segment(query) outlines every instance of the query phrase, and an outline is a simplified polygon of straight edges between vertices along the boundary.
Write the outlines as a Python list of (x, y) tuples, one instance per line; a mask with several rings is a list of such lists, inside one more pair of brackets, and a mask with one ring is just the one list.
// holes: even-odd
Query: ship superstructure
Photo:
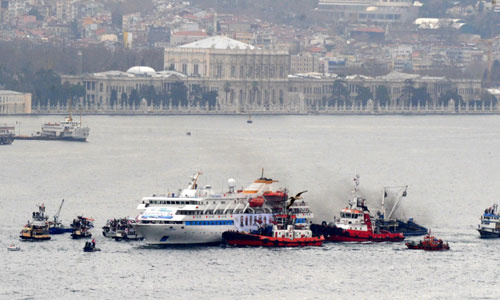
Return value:
[[(288, 199), (286, 190), (278, 191), (272, 191), (272, 184), (277, 181), (262, 176), (247, 187), (241, 190), (235, 190), (235, 179), (228, 179), (229, 190), (223, 193), (216, 193), (210, 185), (198, 187), (198, 179), (201, 173), (199, 172), (192, 176), (189, 186), (178, 194), (172, 193), (168, 195), (154, 195), (150, 197), (144, 197), (138, 207), (142, 212), (137, 218), (136, 229), (144, 237), (147, 244), (213, 244), (222, 242), (222, 233), (229, 230), (247, 231), (256, 230), (261, 224), (271, 224), (275, 214), (284, 206), (278, 202)], [(305, 204), (294, 209), (302, 209), (300, 213), (296, 214), (299, 223), (304, 222), (313, 217), (308, 208)]]
[(14, 139), (15, 127), (7, 124), (0, 124), (0, 145), (7, 145), (12, 144), (12, 143)]
[(481, 221), (478, 226), (478, 230), (481, 238), (500, 238), (500, 215), (498, 212), (498, 206), (499, 205), (495, 204), (490, 207), (486, 209), (481, 217)]

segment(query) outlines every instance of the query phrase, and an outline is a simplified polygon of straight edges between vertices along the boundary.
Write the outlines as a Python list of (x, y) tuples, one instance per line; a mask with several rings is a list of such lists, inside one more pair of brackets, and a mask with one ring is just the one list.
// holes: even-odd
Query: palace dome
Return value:
[(148, 75), (156, 73), (156, 72), (153, 68), (145, 66), (136, 66), (129, 68), (127, 71), (127, 73), (129, 73), (137, 75)]

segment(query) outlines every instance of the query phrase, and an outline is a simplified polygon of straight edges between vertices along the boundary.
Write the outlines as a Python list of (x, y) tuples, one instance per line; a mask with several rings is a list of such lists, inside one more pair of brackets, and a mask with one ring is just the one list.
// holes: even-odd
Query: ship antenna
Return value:
[(261, 173), (261, 179), (264, 178), (264, 174), (263, 176), (264, 172), (264, 168), (262, 168)]

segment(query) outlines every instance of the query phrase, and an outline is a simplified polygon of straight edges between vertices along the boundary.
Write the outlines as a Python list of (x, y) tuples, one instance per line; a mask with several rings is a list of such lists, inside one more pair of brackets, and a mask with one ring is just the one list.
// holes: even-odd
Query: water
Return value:
[[(500, 116), (254, 116), (254, 124), (247, 124), (244, 116), (144, 116), (126, 117), (90, 116), (83, 119), (92, 128), (88, 143), (37, 141), (16, 141), (10, 146), (0, 147), (0, 255), (3, 263), (0, 273), (0, 299), (113, 299), (134, 298), (273, 299), (277, 298), (308, 299), (397, 298), (401, 299), (460, 298), (498, 298), (500, 273), (499, 240), (480, 240), (475, 230), (483, 209), (498, 201), (500, 131)], [(266, 176), (279, 179), (277, 186), (288, 187), (292, 193), (308, 190), (305, 195), (314, 208), (318, 221), (331, 219), (347, 202), (351, 193), (353, 175), (361, 174), (361, 190), (372, 207), (378, 207), (383, 185), (409, 185), (408, 196), (404, 203), (405, 214), (430, 227), (434, 234), (450, 242), (451, 251), (436, 253), (406, 250), (403, 243), (359, 244), (327, 244), (320, 248), (294, 249), (265, 249), (206, 247), (162, 249), (143, 247), (141, 243), (114, 242), (103, 238), (99, 230), (108, 218), (137, 215), (135, 208), (142, 196), (175, 191), (186, 186), (192, 173), (202, 170), (201, 184), (210, 184), (220, 190), (225, 189), (228, 177), (236, 178), (238, 187), (243, 186), (259, 176), (263, 167)], [(67, 235), (54, 236), (51, 241), (39, 243), (17, 242), (18, 233), (38, 204), (44, 203), (50, 216), (55, 213), (63, 197), (65, 201), (62, 211), (63, 222), (67, 224), (78, 214), (95, 217), (96, 227), (93, 231), (102, 252), (82, 253), (84, 241), (74, 241)], [(21, 134), (38, 131), (42, 122), (58, 120), (57, 116), (3, 117), (0, 122), (20, 123)], [(5, 249), (12, 241), (21, 246), (21, 252), (9, 252)]]

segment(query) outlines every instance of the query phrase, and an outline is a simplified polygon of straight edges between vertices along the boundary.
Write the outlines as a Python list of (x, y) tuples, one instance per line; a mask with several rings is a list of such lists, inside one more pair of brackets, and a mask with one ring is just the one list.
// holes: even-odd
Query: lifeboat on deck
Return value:
[(249, 203), (250, 207), (262, 207), (265, 201), (264, 198), (259, 196), (260, 197), (257, 197), (249, 199)]
[(288, 195), (286, 192), (282, 191), (266, 191), (268, 192), (264, 192), (263, 195), (266, 201), (273, 202), (280, 202), (280, 203), (287, 200), (288, 199)]

